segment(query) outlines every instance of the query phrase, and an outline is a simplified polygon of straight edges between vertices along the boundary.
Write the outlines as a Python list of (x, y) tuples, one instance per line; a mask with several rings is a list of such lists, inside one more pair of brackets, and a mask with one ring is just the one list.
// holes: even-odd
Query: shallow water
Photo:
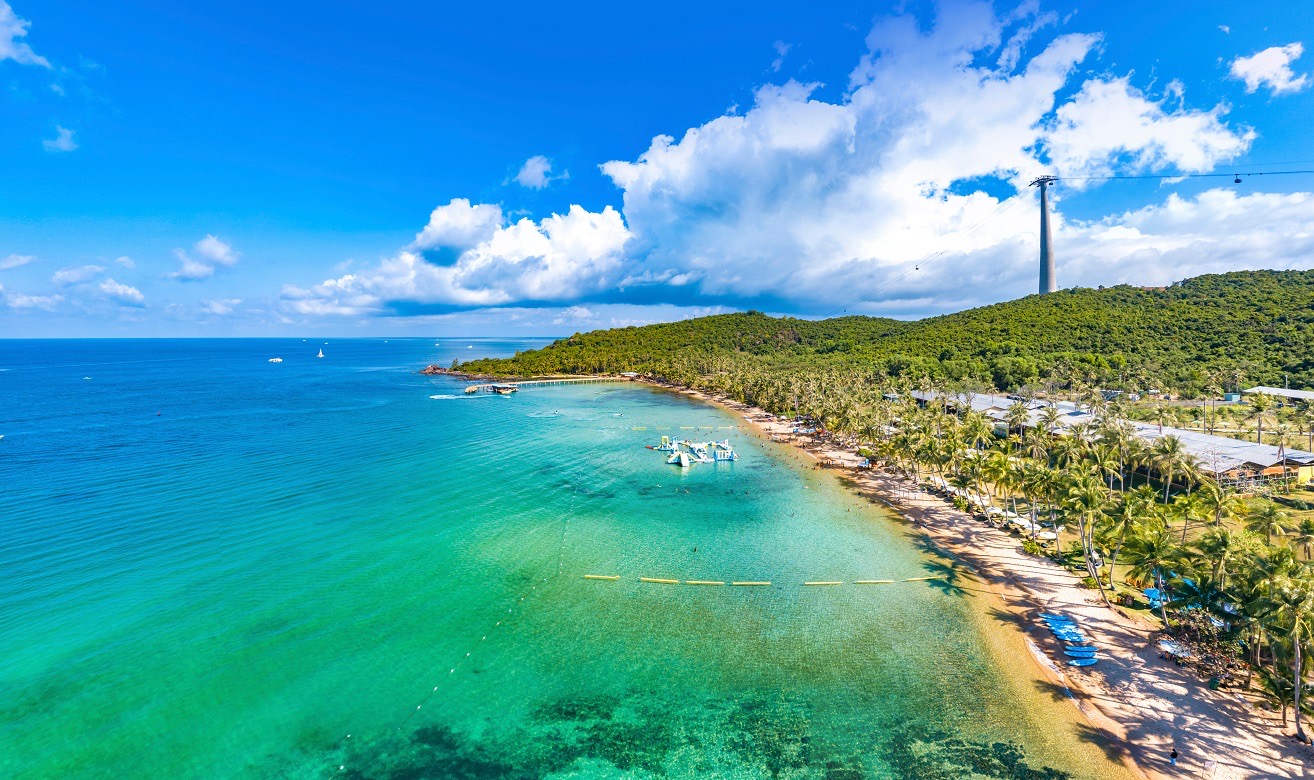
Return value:
[[(500, 397), (467, 397), (460, 382), (413, 373), (424, 364), (534, 347), (522, 342), (346, 341), (0, 342), (0, 433), (0, 479), (6, 487), (0, 525), (0, 777), (733, 778), (1124, 777), (1076, 723), (1076, 709), (1036, 685), (1020, 635), (1001, 626), (961, 572), (824, 475), (791, 468), (788, 451), (748, 435), (734, 416), (675, 395), (622, 385), (556, 386)], [(662, 436), (733, 440), (743, 459), (679, 472), (649, 449)], [(804, 588), (810, 580), (900, 579), (949, 572), (952, 581)], [(637, 577), (770, 581), (771, 588), (641, 584)], [(621, 575), (620, 581), (584, 580), (583, 574)]]

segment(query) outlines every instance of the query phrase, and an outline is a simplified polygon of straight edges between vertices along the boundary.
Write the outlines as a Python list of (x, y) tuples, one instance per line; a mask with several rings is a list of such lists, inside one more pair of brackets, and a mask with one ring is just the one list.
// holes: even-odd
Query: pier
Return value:
[(614, 383), (635, 381), (630, 377), (590, 377), (539, 379), (511, 382), (477, 384), (469, 386), (464, 391), (468, 394), (483, 392), (514, 392), (523, 388), (570, 384), (599, 383)]

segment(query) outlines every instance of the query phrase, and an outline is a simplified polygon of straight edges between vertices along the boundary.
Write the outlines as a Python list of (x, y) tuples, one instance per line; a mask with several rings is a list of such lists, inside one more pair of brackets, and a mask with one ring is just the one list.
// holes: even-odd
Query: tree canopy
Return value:
[(663, 375), (694, 360), (746, 369), (813, 370), (860, 370), (898, 378), (967, 381), (1006, 390), (1049, 382), (1066, 384), (1074, 381), (1130, 390), (1173, 389), (1198, 396), (1211, 386), (1232, 388), (1242, 384), (1279, 384), (1287, 377), (1292, 386), (1314, 386), (1314, 271), (1251, 271), (1194, 277), (1161, 289), (1121, 286), (1097, 289), (1076, 288), (914, 321), (857, 316), (818, 320), (770, 316), (754, 311), (577, 334), (510, 359), (473, 361), (462, 366), (468, 372), (502, 376), (633, 371)]

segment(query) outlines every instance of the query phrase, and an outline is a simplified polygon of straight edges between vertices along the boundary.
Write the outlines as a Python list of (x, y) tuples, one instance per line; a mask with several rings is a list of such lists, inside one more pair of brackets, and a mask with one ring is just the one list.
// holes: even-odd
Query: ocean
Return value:
[[(541, 387), (508, 396), (466, 395), (461, 380), (417, 374), (425, 364), (511, 354), (546, 342), (480, 339), (0, 340), (0, 776), (8, 778), (875, 778), (1126, 778), (1062, 696), (1035, 680), (1025, 646), (963, 572), (879, 508), (843, 490), (831, 475), (802, 468), (792, 451), (753, 436), (736, 415), (672, 394), (625, 383)], [(741, 460), (679, 471), (650, 449), (662, 437), (731, 440)], [(770, 586), (644, 584), (638, 578), (771, 582)], [(804, 582), (928, 577), (949, 578), (878, 585), (804, 586)]]

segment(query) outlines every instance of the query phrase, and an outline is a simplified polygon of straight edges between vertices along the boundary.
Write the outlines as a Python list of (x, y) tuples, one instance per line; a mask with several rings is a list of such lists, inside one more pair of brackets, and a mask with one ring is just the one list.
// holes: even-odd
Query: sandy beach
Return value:
[[(1211, 691), (1191, 670), (1158, 658), (1158, 629), (1119, 608), (1105, 607), (1095, 592), (1082, 587), (1078, 577), (1052, 561), (1022, 553), (1021, 539), (973, 519), (937, 496), (920, 491), (910, 480), (876, 469), (858, 469), (860, 456), (806, 436), (792, 436), (792, 424), (753, 407), (693, 390), (679, 389), (683, 393), (741, 414), (758, 436), (789, 443), (830, 469), (856, 492), (890, 507), (948, 555), (972, 569), (1000, 601), (1035, 652), (1020, 662), (1034, 665), (1038, 678), (1053, 684), (1056, 695), (1068, 695), (1093, 730), (1104, 734), (1119, 758), (1150, 779), (1190, 777), (1229, 780), (1308, 777), (1314, 774), (1314, 749), (1280, 733), (1280, 714), (1262, 711), (1236, 690)], [(1085, 670), (1057, 665), (1048, 659), (1061, 656), (1059, 644), (1035, 617), (1042, 610), (1063, 612), (1077, 619), (1102, 652), (1101, 662)], [(1180, 755), (1177, 767), (1169, 766), (1169, 754), (1175, 746)]]

